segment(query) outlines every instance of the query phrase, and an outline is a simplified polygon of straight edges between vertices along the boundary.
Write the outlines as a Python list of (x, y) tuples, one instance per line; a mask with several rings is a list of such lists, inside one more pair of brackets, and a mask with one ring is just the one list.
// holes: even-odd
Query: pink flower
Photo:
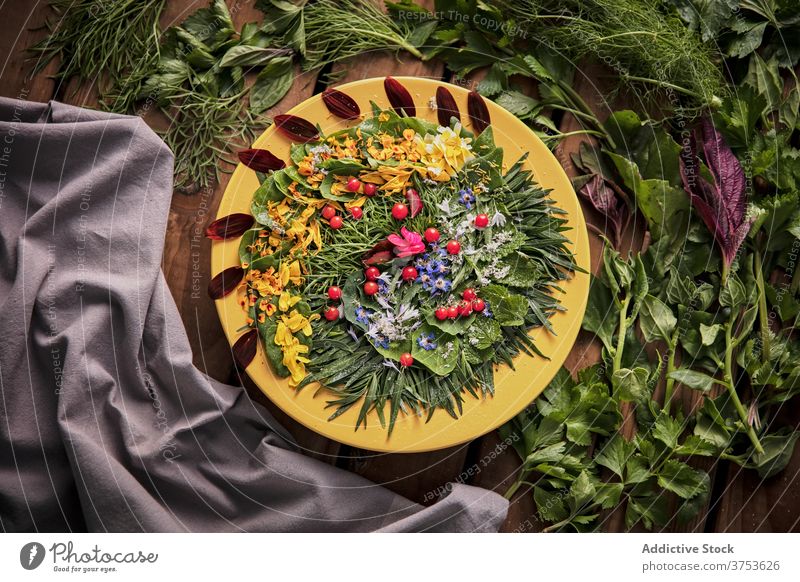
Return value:
[(402, 226), (401, 231), (402, 238), (396, 234), (392, 234), (387, 237), (390, 243), (394, 245), (393, 252), (399, 257), (406, 257), (421, 253), (425, 251), (425, 245), (420, 234), (410, 231)]

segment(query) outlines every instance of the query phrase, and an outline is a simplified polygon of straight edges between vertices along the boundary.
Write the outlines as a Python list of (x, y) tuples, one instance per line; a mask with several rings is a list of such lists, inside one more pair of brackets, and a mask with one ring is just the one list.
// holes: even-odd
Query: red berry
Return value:
[(417, 269), (412, 266), (406, 266), (402, 271), (401, 275), (404, 281), (412, 281), (416, 279), (418, 275)]
[(485, 302), (483, 299), (477, 298), (479, 299), (475, 299), (472, 303), (472, 307), (475, 312), (482, 312), (485, 308)]
[(343, 224), (343, 220), (341, 216), (337, 215), (335, 215), (329, 220), (329, 224), (332, 229), (337, 230), (341, 228)]
[(354, 219), (359, 220), (363, 217), (363, 212), (361, 208), (359, 207), (354, 207), (350, 209), (351, 214)]
[(337, 300), (341, 299), (342, 291), (340, 287), (336, 286), (332, 286), (328, 288), (327, 295), (332, 300)]
[(448, 318), (452, 319), (456, 319), (458, 317), (459, 313), (459, 308), (456, 306), (451, 306), (447, 308), (447, 310)]
[(327, 220), (329, 220), (335, 216), (336, 214), (336, 209), (330, 205), (326, 205), (322, 210), (321, 213), (323, 218)]
[(487, 227), (489, 223), (489, 219), (488, 215), (484, 214), (479, 214), (474, 218), (474, 223), (477, 228), (483, 228)]
[(459, 306), (458, 310), (460, 316), (465, 317), (469, 316), (472, 312), (472, 307), (471, 303), (464, 301)]
[(364, 186), (364, 194), (367, 196), (371, 197), (375, 195), (377, 191), (377, 187), (375, 184), (369, 183), (365, 183)]
[(436, 319), (440, 321), (445, 321), (448, 317), (448, 308), (444, 307), (439, 307), (441, 308), (436, 309), (435, 314)]
[(458, 254), (461, 250), (461, 246), (459, 242), (455, 240), (452, 240), (447, 243), (446, 248), (448, 253), (452, 255)]
[(404, 367), (408, 367), (412, 365), (414, 361), (412, 354), (406, 352), (401, 355), (399, 359), (400, 365)]
[(325, 319), (329, 321), (333, 321), (338, 320), (340, 316), (339, 309), (333, 306), (330, 306), (325, 309), (324, 314)]
[(373, 281), (377, 279), (380, 275), (380, 271), (377, 267), (371, 266), (366, 269), (364, 273), (365, 277), (368, 281)]
[(363, 286), (363, 290), (365, 294), (370, 296), (375, 295), (378, 291), (378, 284), (373, 281), (367, 281)]
[(475, 290), (471, 288), (468, 288), (464, 290), (462, 294), (462, 298), (467, 301), (471, 301), (475, 300), (477, 296)]
[(431, 227), (426, 229), (424, 233), (424, 237), (427, 242), (432, 243), (438, 241), (440, 238), (440, 232), (435, 228)]
[(401, 220), (405, 219), (408, 215), (409, 211), (408, 206), (402, 203), (396, 203), (393, 207), (391, 212), (393, 217), (397, 220)]
[(356, 177), (352, 177), (347, 180), (346, 186), (347, 190), (351, 192), (357, 192), (361, 187), (361, 183)]

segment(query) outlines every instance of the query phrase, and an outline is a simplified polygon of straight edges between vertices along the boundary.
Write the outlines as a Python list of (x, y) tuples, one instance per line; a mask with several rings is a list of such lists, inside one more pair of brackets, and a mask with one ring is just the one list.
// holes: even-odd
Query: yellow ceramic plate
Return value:
[[(580, 328), (587, 300), (589, 285), (589, 275), (579, 273), (562, 284), (565, 293), (559, 298), (566, 311), (555, 314), (551, 320), (555, 335), (543, 329), (534, 329), (530, 335), (549, 360), (522, 355), (515, 360), (515, 371), (503, 366), (495, 370), (495, 395), (479, 400), (466, 395), (461, 418), (455, 419), (439, 409), (427, 423), (424, 418), (400, 414), (391, 437), (381, 425), (374, 412), (369, 416), (367, 428), (354, 429), (359, 407), (355, 406), (331, 422), (327, 420), (333, 410), (325, 406), (331, 395), (311, 385), (299, 393), (288, 387), (287, 380), (276, 376), (271, 370), (261, 347), (246, 371), (265, 394), (295, 420), (327, 437), (359, 448), (390, 452), (419, 452), (444, 448), (474, 439), (496, 428), (518, 413), (540, 394), (554, 376), (570, 351)], [(522, 122), (501, 107), (487, 101), (496, 144), (504, 149), (504, 164), (508, 166), (529, 151), (528, 166), (541, 186), (552, 190), (551, 194), (557, 206), (566, 212), (570, 229), (567, 233), (578, 265), (589, 271), (589, 250), (586, 226), (578, 201), (568, 178), (552, 153)], [(435, 122), (437, 113), (428, 105), (438, 86), (446, 85), (455, 98), (466, 128), (471, 129), (467, 114), (467, 89), (428, 79), (399, 77), (399, 81), (409, 90), (415, 100), (417, 116)], [(240, 164), (233, 174), (218, 211), (218, 218), (233, 213), (250, 213), (251, 197), (259, 185), (255, 172)], [(325, 135), (361, 121), (346, 122), (330, 114), (318, 94), (287, 111), (319, 125)], [(383, 77), (352, 82), (336, 88), (355, 98), (363, 114), (371, 111), (370, 100), (383, 108), (391, 107), (384, 92)], [(231, 346), (242, 333), (236, 331), (246, 324), (246, 316), (237, 302), (237, 293), (232, 293), (216, 302), (223, 327)], [(211, 262), (213, 276), (228, 267), (239, 265), (238, 253), (239, 239), (213, 243)], [(268, 149), (281, 159), (288, 160), (290, 142), (271, 127), (262, 134), (253, 147)]]

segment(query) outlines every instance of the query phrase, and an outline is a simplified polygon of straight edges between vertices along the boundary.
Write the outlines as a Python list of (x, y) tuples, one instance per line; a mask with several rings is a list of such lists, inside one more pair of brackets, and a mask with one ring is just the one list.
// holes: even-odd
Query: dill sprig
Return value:
[(303, 14), (305, 29), (306, 48), (303, 65), (306, 70), (315, 69), (331, 63), (377, 50), (405, 50), (419, 58), (423, 56), (410, 39), (415, 27), (393, 20), (371, 0), (318, 0), (306, 6)]
[(498, 0), (497, 4), (507, 16), (529, 31), (531, 38), (553, 50), (566, 54), (576, 60), (589, 56), (613, 69), (616, 76), (646, 105), (660, 97), (673, 93), (686, 102), (688, 113), (718, 102), (727, 91), (715, 51), (684, 25), (675, 14), (665, 12), (658, 0)]

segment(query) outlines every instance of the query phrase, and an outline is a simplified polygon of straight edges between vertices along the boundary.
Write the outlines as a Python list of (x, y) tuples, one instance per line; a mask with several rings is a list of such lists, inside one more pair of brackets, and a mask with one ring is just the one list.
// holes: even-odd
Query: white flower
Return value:
[(428, 101), (428, 105), (429, 109), (433, 111), (437, 110), (437, 105), (435, 97), (431, 96)]
[(395, 370), (399, 372), (400, 371), (399, 369), (393, 361), (388, 359), (383, 360), (383, 365), (387, 367), (393, 368)]
[(444, 199), (441, 203), (437, 204), (437, 206), (445, 215), (450, 216), (453, 214), (453, 210), (451, 209), (449, 199)]
[(495, 226), (501, 226), (501, 227), (505, 225), (507, 220), (505, 216), (500, 211), (496, 211), (492, 217), (490, 221), (490, 226), (494, 227)]
[(355, 342), (358, 342), (358, 338), (355, 331), (352, 326), (348, 326), (347, 332), (350, 336)]

